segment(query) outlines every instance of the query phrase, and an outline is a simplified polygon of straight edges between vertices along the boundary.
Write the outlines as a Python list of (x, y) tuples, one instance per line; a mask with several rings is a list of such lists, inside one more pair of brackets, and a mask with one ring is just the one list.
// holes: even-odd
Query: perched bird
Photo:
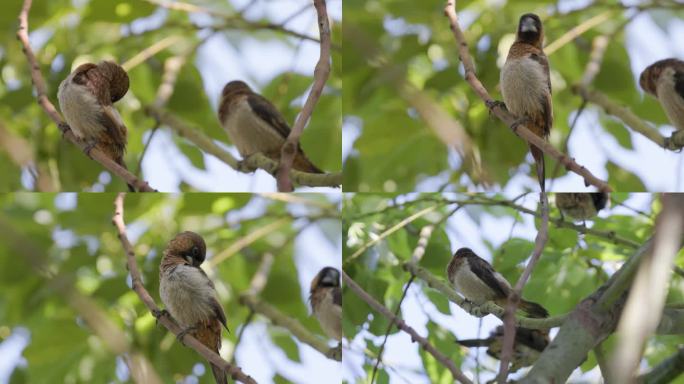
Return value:
[[(553, 123), (553, 118), (550, 77), (548, 60), (542, 49), (543, 36), (543, 28), (540, 19), (537, 15), (529, 13), (521, 16), (518, 27), (516, 40), (510, 49), (505, 63), (500, 74), (501, 91), (507, 109), (518, 118), (516, 125), (523, 124), (538, 136), (547, 140)], [(545, 169), (543, 152), (535, 146), (530, 145), (530, 149), (536, 164), (536, 170), (541, 189), (545, 191)]]
[(313, 313), (316, 317), (325, 333), (330, 337), (336, 340), (340, 341), (342, 337), (342, 327), (341, 323), (342, 313), (342, 295), (340, 281), (340, 271), (332, 267), (326, 267), (321, 269), (311, 282), (309, 299), (311, 303)]
[[(505, 307), (509, 295), (513, 289), (507, 280), (497, 272), (493, 268), (487, 261), (479, 257), (470, 248), (460, 248), (454, 255), (447, 267), (447, 278), (457, 292), (461, 293), (465, 299), (479, 306), (487, 301), (493, 301), (500, 306)], [(518, 307), (531, 317), (538, 318), (548, 317), (548, 311), (539, 304), (521, 299)]]
[[(540, 330), (516, 327), (515, 339), (511, 361), (511, 367), (510, 371), (514, 372), (523, 367), (529, 366), (534, 364), (543, 350), (549, 345), (549, 337), (548, 330)], [(504, 327), (500, 325), (495, 328), (486, 339), (471, 339), (457, 340), (456, 342), (461, 345), (467, 347), (487, 347), (487, 354), (492, 357), (500, 360), (503, 347), (504, 331)]]
[[(78, 66), (60, 85), (58, 91), (59, 105), (66, 121), (76, 137), (88, 143), (86, 153), (96, 146), (119, 165), (126, 168), (123, 158), (127, 142), (127, 129), (118, 111), (114, 108), (113, 103), (119, 100), (127, 93), (129, 86), (129, 77), (122, 67), (111, 61), (103, 61), (98, 64), (88, 63)], [(134, 188), (129, 185), (130, 190)]]
[[(230, 81), (223, 89), (219, 109), (219, 119), (231, 140), (237, 148), (244, 159), (255, 153), (259, 152), (276, 161), (280, 161), (281, 149), (291, 130), (284, 118), (272, 103), (262, 96), (252, 91), (248, 85), (241, 81)], [(307, 173), (324, 173), (309, 160), (299, 146), (293, 162), (293, 168)]]
[[(160, 296), (168, 311), (184, 330), (178, 336), (180, 340), (185, 333), (190, 333), (198, 340), (212, 350), (218, 353), (221, 346), (222, 325), (227, 331), (226, 317), (212, 282), (200, 267), (201, 263), (205, 260), (206, 246), (201, 236), (193, 232), (186, 231), (178, 234), (169, 242), (164, 252), (160, 265)], [(218, 384), (227, 383), (227, 374), (218, 367), (212, 364), (211, 368), (215, 379)]]
[(672, 58), (656, 61), (646, 68), (640, 75), (640, 85), (644, 91), (657, 98), (665, 111), (669, 119), (674, 127), (679, 130), (684, 130), (684, 61)]
[(562, 216), (566, 215), (575, 220), (581, 220), (583, 221), (595, 217), (599, 211), (607, 206), (609, 196), (607, 193), (599, 192), (597, 193), (555, 193), (555, 199), (556, 205), (560, 211)]

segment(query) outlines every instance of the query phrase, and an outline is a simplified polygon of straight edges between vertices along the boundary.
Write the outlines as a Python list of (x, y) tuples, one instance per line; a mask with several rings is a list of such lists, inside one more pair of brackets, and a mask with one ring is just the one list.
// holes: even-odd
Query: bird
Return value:
[(595, 193), (555, 193), (555, 199), (556, 205), (560, 211), (562, 217), (567, 216), (575, 220), (579, 220), (583, 221), (595, 217), (601, 209), (603, 209), (607, 206), (609, 199), (609, 194), (602, 192), (597, 192)]
[(342, 327), (341, 323), (342, 315), (342, 295), (340, 281), (340, 271), (332, 267), (323, 267), (313, 279), (310, 286), (310, 294), (309, 298), (313, 313), (319, 322), (323, 331), (331, 338), (341, 342), (342, 336)]
[[(543, 350), (549, 345), (549, 335), (548, 330), (539, 330), (520, 327), (516, 327), (515, 338), (512, 357), (510, 361), (511, 365), (510, 371), (514, 372), (523, 367), (529, 366), (534, 364)], [(487, 354), (492, 357), (500, 360), (503, 347), (504, 331), (504, 326), (499, 325), (490, 333), (489, 337), (482, 339), (470, 339), (456, 340), (457, 343), (466, 347), (487, 347)]]
[[(509, 282), (501, 275), (485, 260), (481, 258), (468, 248), (461, 248), (456, 251), (446, 269), (448, 280), (456, 291), (463, 295), (465, 299), (477, 305), (481, 305), (488, 301), (492, 301), (502, 307), (506, 305), (508, 297), (513, 290)], [(533, 318), (544, 318), (549, 316), (548, 312), (542, 305), (520, 298), (519, 308)]]
[[(86, 63), (79, 66), (66, 77), (60, 84), (58, 91), (59, 106), (69, 127), (77, 138), (87, 143), (85, 150), (88, 154), (93, 147), (97, 147), (116, 163), (127, 170), (123, 157), (127, 143), (127, 129), (118, 111), (114, 108), (113, 103), (121, 99), (127, 92), (129, 88), (129, 78), (125, 70), (117, 64), (111, 61), (103, 61), (97, 64)], [(129, 190), (134, 191), (133, 186), (129, 185)]]
[[(161, 299), (170, 315), (179, 323), (183, 330), (177, 337), (180, 341), (187, 332), (191, 334), (205, 346), (218, 353), (221, 346), (222, 327), (228, 330), (226, 316), (218, 298), (214, 285), (200, 266), (205, 259), (206, 247), (204, 240), (198, 233), (186, 231), (176, 235), (168, 244), (164, 251), (160, 266), (160, 281), (159, 290)], [(211, 364), (211, 369), (217, 384), (227, 384), (227, 375), (220, 367)]]
[[(282, 115), (269, 100), (253, 91), (244, 81), (235, 80), (227, 83), (223, 89), (218, 114), (221, 124), (242, 157), (246, 158), (255, 153), (260, 152), (275, 161), (280, 161), (281, 149), (291, 131), (290, 127)], [(325, 173), (309, 160), (298, 144), (292, 167), (297, 170), (310, 173)]]
[(673, 126), (678, 130), (684, 130), (684, 61), (673, 58), (663, 59), (650, 65), (641, 73), (639, 82), (642, 89), (649, 94), (657, 98)]
[[(500, 75), (501, 90), (506, 108), (518, 119), (514, 124), (513, 129), (522, 123), (539, 137), (548, 140), (553, 121), (552, 95), (548, 60), (542, 49), (544, 35), (541, 20), (536, 14), (528, 13), (520, 17), (516, 38), (510, 49)], [(542, 151), (530, 143), (530, 150), (535, 161), (537, 175), (542, 192), (545, 192), (545, 172), (544, 155)]]

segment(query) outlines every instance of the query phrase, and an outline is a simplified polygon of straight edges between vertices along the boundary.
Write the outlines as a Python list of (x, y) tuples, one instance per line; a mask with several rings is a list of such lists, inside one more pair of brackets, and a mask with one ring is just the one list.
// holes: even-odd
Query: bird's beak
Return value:
[(528, 17), (528, 18), (523, 19), (520, 30), (522, 31), (520, 32), (538, 32), (534, 19)]
[(192, 257), (188, 255), (184, 256), (184, 259), (190, 263), (192, 265), (194, 265)]

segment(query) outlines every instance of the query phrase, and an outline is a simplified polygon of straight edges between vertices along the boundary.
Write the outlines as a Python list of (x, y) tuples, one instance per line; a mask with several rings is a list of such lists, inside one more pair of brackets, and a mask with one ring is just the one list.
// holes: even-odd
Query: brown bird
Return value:
[(597, 193), (555, 193), (555, 199), (556, 205), (560, 211), (562, 216), (566, 215), (575, 220), (583, 221), (595, 217), (601, 209), (605, 208), (607, 205), (609, 197), (607, 193), (599, 192)]
[(321, 327), (328, 336), (336, 340), (340, 341), (342, 337), (342, 327), (341, 323), (342, 313), (342, 295), (340, 283), (340, 271), (332, 267), (325, 267), (315, 276), (311, 283), (309, 299), (311, 303), (313, 313), (320, 323)]
[[(168, 244), (164, 252), (160, 265), (160, 296), (168, 311), (184, 330), (178, 336), (179, 340), (188, 332), (203, 344), (218, 354), (221, 345), (222, 326), (228, 330), (224, 311), (219, 301), (213, 283), (199, 266), (205, 260), (206, 246), (202, 237), (194, 232), (187, 231), (176, 235)], [(211, 368), (215, 379), (218, 384), (227, 384), (227, 374), (218, 367), (212, 364)]]
[(657, 98), (673, 126), (678, 130), (684, 130), (684, 61), (672, 58), (658, 61), (647, 67), (640, 75), (640, 85), (644, 91)]
[[(543, 36), (543, 27), (539, 17), (531, 13), (521, 15), (518, 27), (516, 40), (510, 49), (507, 58), (500, 75), (501, 92), (507, 109), (518, 118), (516, 125), (523, 124), (538, 136), (547, 140), (553, 123), (553, 118), (550, 77), (548, 60), (542, 49)], [(541, 190), (545, 191), (545, 168), (543, 152), (535, 146), (530, 145), (530, 149), (536, 164), (536, 170)]]
[[(224, 87), (219, 108), (219, 119), (230, 139), (237, 148), (244, 159), (255, 153), (260, 152), (275, 161), (280, 161), (281, 149), (291, 130), (284, 118), (272, 103), (262, 96), (252, 91), (248, 85), (241, 81), (231, 81)], [(310, 161), (299, 146), (293, 162), (293, 168), (307, 173), (324, 173)]]
[[(123, 158), (127, 142), (127, 129), (118, 111), (114, 108), (113, 103), (119, 100), (127, 93), (129, 86), (129, 77), (122, 67), (111, 61), (103, 61), (98, 64), (88, 63), (80, 65), (60, 84), (58, 92), (59, 105), (66, 121), (76, 137), (88, 143), (86, 153), (96, 146), (119, 165), (126, 168)], [(129, 189), (133, 191), (133, 187), (129, 185)]]
[[(529, 366), (534, 364), (543, 350), (549, 345), (549, 337), (548, 330), (540, 330), (516, 327), (513, 355), (510, 362), (511, 366), (510, 372), (514, 372), (523, 367)], [(492, 357), (500, 360), (503, 347), (504, 331), (504, 327), (500, 325), (495, 328), (486, 339), (471, 339), (457, 340), (456, 342), (461, 345), (467, 347), (487, 347), (487, 354)]]
[[(505, 306), (509, 295), (513, 290), (509, 282), (501, 275), (485, 260), (479, 257), (470, 248), (460, 248), (454, 255), (447, 267), (447, 278), (457, 292), (463, 295), (465, 299), (477, 305), (481, 305), (487, 301), (493, 301), (501, 307)], [(538, 318), (548, 317), (548, 311), (539, 304), (521, 299), (518, 307), (531, 317)]]

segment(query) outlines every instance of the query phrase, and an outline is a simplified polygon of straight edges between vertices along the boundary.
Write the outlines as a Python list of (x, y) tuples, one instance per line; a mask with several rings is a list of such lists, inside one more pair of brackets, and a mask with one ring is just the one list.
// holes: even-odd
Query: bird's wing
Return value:
[(281, 114), (270, 101), (258, 94), (250, 94), (247, 98), (248, 104), (257, 116), (275, 129), (279, 135), (286, 139), (290, 133), (290, 128), (289, 126)]
[(684, 99), (684, 65), (677, 67), (675, 70), (674, 78), (675, 82), (675, 89), (678, 95)]
[(339, 287), (334, 287), (332, 291), (333, 299), (333, 303), (341, 307), (342, 305), (342, 295), (341, 288)]
[[(222, 325), (229, 331), (227, 324), (227, 319), (224, 311), (216, 296), (215, 296), (210, 298), (210, 302), (209, 303), (218, 319), (219, 319)], [(204, 270), (198, 267), (194, 267), (197, 268), (206, 279), (207, 283), (212, 289), (215, 293), (215, 286), (212, 280), (209, 278)]]
[(529, 57), (540, 64), (543, 68), (543, 72), (546, 78), (548, 88), (548, 92), (543, 95), (541, 102), (543, 108), (544, 128), (544, 132), (548, 137), (553, 121), (552, 96), (552, 88), (550, 80), (550, 75), (548, 59), (541, 50), (537, 53), (532, 53)]
[(472, 272), (477, 276), (500, 297), (507, 297), (511, 288), (501, 280), (504, 278), (498, 278), (498, 274), (488, 262), (478, 257), (468, 257), (468, 264)]

